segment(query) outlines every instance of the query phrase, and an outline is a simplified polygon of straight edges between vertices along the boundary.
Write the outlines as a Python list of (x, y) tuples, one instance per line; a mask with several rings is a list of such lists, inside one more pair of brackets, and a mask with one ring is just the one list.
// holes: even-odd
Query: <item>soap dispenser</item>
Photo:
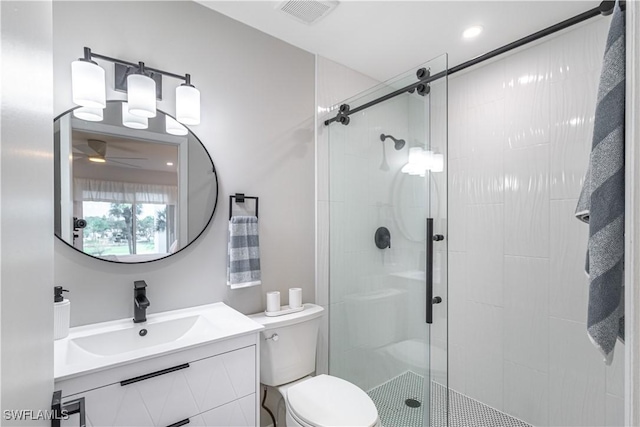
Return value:
[(62, 292), (69, 292), (61, 287), (63, 286), (54, 286), (54, 340), (55, 340), (67, 337), (69, 332), (70, 314), (70, 301), (64, 298)]

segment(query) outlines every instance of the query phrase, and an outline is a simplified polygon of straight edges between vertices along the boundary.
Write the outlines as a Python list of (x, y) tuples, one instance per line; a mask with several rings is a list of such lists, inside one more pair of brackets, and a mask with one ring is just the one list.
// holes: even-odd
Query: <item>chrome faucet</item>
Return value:
[(146, 310), (150, 305), (150, 303), (146, 296), (146, 289), (147, 285), (146, 282), (141, 280), (142, 281), (134, 281), (134, 317), (133, 322), (136, 323), (146, 322)]

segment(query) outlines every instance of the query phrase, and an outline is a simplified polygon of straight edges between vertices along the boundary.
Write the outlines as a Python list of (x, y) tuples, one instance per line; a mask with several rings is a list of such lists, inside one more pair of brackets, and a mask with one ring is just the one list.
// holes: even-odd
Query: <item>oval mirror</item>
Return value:
[(195, 135), (168, 115), (158, 110), (156, 117), (148, 120), (146, 129), (132, 128), (139, 125), (123, 116), (124, 101), (109, 101), (100, 121), (87, 120), (100, 118), (83, 114), (83, 110), (72, 109), (54, 120), (55, 168), (55, 235), (72, 248), (90, 256), (110, 262), (133, 263), (149, 262), (167, 257), (185, 248), (200, 236), (212, 219), (217, 204), (218, 184), (215, 167), (207, 150)]

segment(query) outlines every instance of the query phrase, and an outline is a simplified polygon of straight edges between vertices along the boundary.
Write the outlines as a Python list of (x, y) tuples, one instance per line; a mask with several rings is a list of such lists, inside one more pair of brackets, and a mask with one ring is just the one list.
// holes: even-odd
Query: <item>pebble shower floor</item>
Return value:
[[(528, 424), (457, 392), (449, 389), (449, 401), (450, 405), (449, 426), (447, 426), (446, 413), (446, 388), (438, 383), (432, 382), (431, 398), (433, 411), (431, 415), (431, 427), (533, 427)], [(413, 408), (406, 405), (404, 400), (411, 398), (422, 402), (423, 396), (423, 377), (409, 371), (367, 392), (377, 407), (381, 421), (383, 427), (422, 427), (423, 407)]]

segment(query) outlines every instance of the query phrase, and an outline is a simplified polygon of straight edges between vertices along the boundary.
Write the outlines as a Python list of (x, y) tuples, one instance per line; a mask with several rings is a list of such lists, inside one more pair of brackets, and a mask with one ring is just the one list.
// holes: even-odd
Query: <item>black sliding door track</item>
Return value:
[[(615, 5), (615, 1), (603, 1), (599, 6), (544, 29), (484, 54), (458, 65), (441, 72), (420, 80), (410, 85), (397, 90), (360, 106), (351, 109), (349, 108), (343, 109), (338, 113), (336, 117), (329, 119), (323, 123), (327, 126), (333, 122), (340, 121), (340, 118), (353, 114), (407, 92), (411, 92), (421, 85), (425, 85), (431, 82), (473, 66), (507, 52), (587, 20), (600, 15), (608, 15), (612, 13)], [(625, 2), (621, 0), (620, 5), (623, 11), (625, 8)], [(344, 119), (342, 123), (346, 125), (350, 122)]]

